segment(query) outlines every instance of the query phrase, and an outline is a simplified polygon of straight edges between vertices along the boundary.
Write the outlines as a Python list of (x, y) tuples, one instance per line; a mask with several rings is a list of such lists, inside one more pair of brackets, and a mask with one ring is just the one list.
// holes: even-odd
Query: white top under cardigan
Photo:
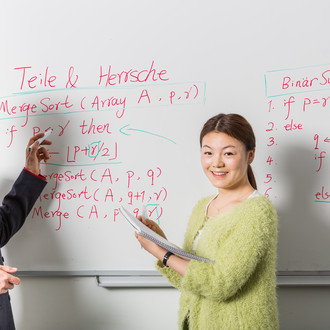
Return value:
[[(198, 232), (194, 241), (193, 246), (193, 250), (196, 252), (197, 245), (203, 231), (203, 228), (201, 228)], [(259, 196), (260, 194), (257, 190), (253, 190), (255, 191), (250, 195), (249, 195), (247, 199), (248, 199)], [(207, 214), (208, 208), (210, 204), (218, 195), (217, 193), (214, 198), (210, 200), (206, 207), (205, 216), (207, 216)]]

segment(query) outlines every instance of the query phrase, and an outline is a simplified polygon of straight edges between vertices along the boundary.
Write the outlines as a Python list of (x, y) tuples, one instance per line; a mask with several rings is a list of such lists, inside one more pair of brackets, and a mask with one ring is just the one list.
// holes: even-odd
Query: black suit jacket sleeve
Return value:
[[(0, 208), (0, 243), (2, 248), (9, 240), (23, 225), (27, 216), (31, 210), (39, 195), (45, 186), (47, 182), (33, 175), (25, 170), (23, 170), (15, 182), (10, 192), (6, 195)], [(0, 294), (0, 330), (15, 330), (15, 326), (8, 292), (4, 294)], [(3, 264), (2, 254), (0, 249), (0, 264)]]
[(9, 240), (22, 226), (24, 224), (25, 220), (46, 184), (46, 181), (33, 175), (25, 170), (22, 171), (15, 182), (10, 192), (4, 197), (2, 205), (0, 208), (0, 246), (3, 247)]

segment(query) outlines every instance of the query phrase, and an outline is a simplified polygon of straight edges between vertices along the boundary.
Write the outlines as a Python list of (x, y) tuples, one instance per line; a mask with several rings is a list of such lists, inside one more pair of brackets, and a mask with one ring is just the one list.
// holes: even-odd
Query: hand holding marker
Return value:
[(38, 141), (39, 143), (39, 148), (41, 144), (53, 131), (53, 129), (51, 128), (49, 129), (48, 130), (44, 132), (44, 136), (35, 141), (29, 148), (29, 152), (30, 151), (33, 144)]

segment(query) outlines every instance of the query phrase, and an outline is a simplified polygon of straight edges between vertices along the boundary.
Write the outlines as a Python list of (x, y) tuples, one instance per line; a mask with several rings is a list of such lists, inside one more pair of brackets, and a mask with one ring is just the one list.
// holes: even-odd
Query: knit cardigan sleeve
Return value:
[[(209, 197), (201, 200), (197, 202), (192, 211), (192, 216), (191, 216), (188, 224), (188, 228), (185, 234), (185, 238), (183, 246), (183, 249), (188, 252), (193, 253), (192, 246), (193, 239), (195, 238), (192, 233), (191, 228), (200, 227), (198, 226), (202, 225), (203, 209), (205, 210), (205, 204), (211, 198)], [(182, 281), (182, 276), (172, 269), (168, 267), (164, 267), (161, 261), (157, 261), (156, 266), (157, 270), (164, 276), (165, 276), (172, 285), (180, 290)], [(200, 224), (196, 223), (196, 219), (200, 223)], [(188, 246), (191, 245), (191, 248)]]
[[(194, 260), (191, 260), (183, 278), (167, 268), (163, 272), (171, 282), (182, 291), (187, 291), (200, 296), (213, 300), (220, 301), (224, 301), (235, 295), (247, 282), (255, 271), (262, 259), (267, 257), (270, 247), (273, 247), (277, 236), (277, 217), (276, 212), (270, 201), (262, 195), (251, 199), (234, 208), (234, 209), (217, 218), (209, 219), (201, 238), (197, 254), (213, 259), (215, 263), (206, 263)], [(199, 216), (202, 214), (196, 207), (194, 211), (187, 230), (185, 245), (186, 250), (192, 249), (194, 227), (194, 220), (195, 215)]]

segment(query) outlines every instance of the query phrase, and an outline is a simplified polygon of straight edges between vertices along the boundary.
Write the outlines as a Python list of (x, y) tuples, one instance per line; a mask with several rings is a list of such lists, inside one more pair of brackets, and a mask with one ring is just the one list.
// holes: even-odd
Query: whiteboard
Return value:
[(199, 133), (204, 121), (219, 112), (243, 114), (254, 128), (257, 140), (257, 152), (253, 167), (260, 192), (267, 195), (276, 206), (279, 216), (278, 270), (326, 270), (330, 268), (329, 212), (330, 192), (329, 171), (330, 52), (327, 16), (330, 5), (327, 1), (240, 1), (221, 3), (214, 1), (169, 1), (165, 3), (152, 1), (25, 1), (14, 0), (2, 4), (3, 17), (0, 22), (0, 145), (2, 158), (1, 169), (1, 194), (5, 195), (24, 164), (24, 149), (28, 139), (33, 133), (52, 127), (51, 161), (41, 167), (49, 182), (23, 228), (5, 248), (6, 261), (24, 271), (67, 271), (150, 270), (154, 268), (154, 259), (140, 249), (131, 228), (117, 213), (120, 204), (139, 214), (143, 204), (147, 205), (149, 216), (159, 222), (173, 243), (182, 245), (186, 225), (193, 206), (201, 197), (215, 193), (202, 172), (199, 161)]

